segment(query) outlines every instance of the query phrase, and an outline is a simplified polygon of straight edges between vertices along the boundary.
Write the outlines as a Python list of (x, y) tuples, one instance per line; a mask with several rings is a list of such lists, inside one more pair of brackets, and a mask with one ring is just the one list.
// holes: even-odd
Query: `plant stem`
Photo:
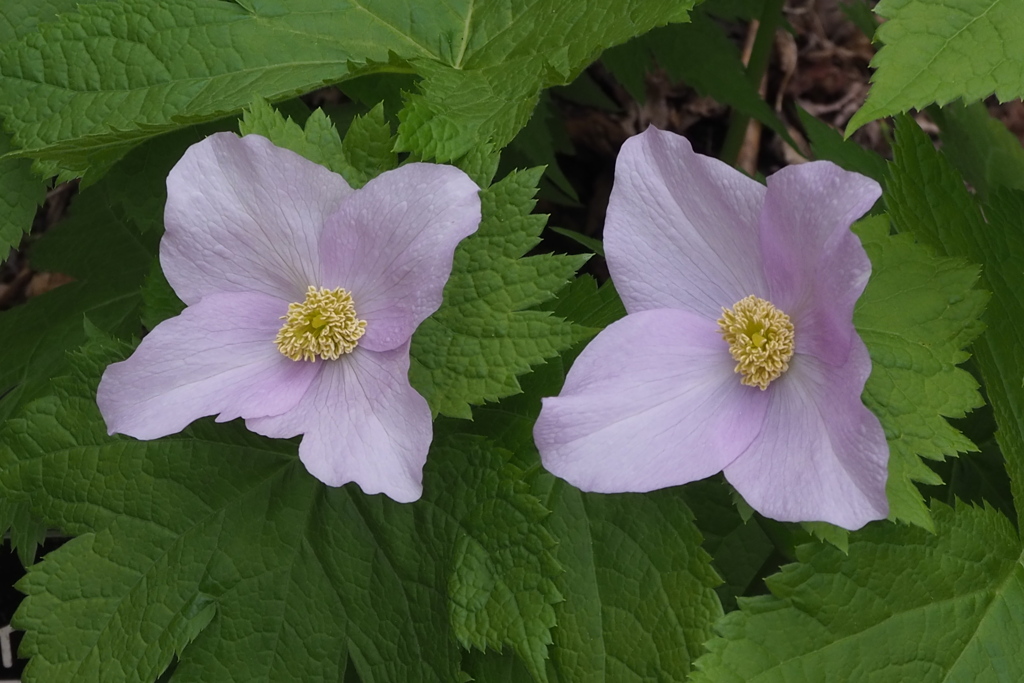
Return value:
[[(767, 68), (774, 41), (775, 32), (780, 22), (784, 0), (765, 0), (762, 13), (746, 71), (748, 80), (755, 88), (759, 87)], [(731, 165), (735, 166), (746, 132), (750, 119), (748, 115), (734, 109), (731, 115), (729, 125), (720, 159)]]

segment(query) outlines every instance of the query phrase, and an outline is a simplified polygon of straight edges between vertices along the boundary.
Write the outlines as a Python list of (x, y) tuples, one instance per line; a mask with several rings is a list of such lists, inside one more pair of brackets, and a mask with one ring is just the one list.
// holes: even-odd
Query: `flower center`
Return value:
[(285, 320), (274, 341), (283, 355), (293, 360), (315, 360), (319, 357), (326, 360), (333, 360), (354, 350), (365, 331), (366, 321), (358, 319), (351, 294), (343, 288), (328, 289), (309, 286), (303, 302), (289, 304), (287, 314), (280, 319)]
[(723, 308), (723, 316), (717, 321), (723, 338), (729, 345), (730, 354), (737, 362), (734, 371), (743, 375), (741, 383), (748, 386), (756, 386), (763, 390), (774, 380), (787, 371), (794, 352), (794, 328), (789, 316), (764, 299), (752, 295), (740, 300), (730, 309)]

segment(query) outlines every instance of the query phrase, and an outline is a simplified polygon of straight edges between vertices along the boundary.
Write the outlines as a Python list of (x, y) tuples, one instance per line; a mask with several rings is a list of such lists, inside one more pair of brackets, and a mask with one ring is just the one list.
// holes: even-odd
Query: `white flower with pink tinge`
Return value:
[(651, 128), (623, 144), (617, 163), (603, 240), (610, 272), (629, 315), (602, 331), (584, 350), (570, 370), (560, 396), (545, 399), (534, 433), (544, 467), (587, 492), (644, 492), (699, 480), (720, 471), (758, 513), (782, 521), (826, 521), (852, 530), (889, 514), (885, 490), (889, 449), (879, 420), (862, 404), (861, 395), (872, 367), (870, 357), (852, 322), (853, 309), (869, 278), (871, 263), (850, 227), (881, 195), (877, 182), (824, 161), (787, 167), (767, 178), (767, 188), (718, 160), (696, 154), (684, 137)]
[(109, 431), (149, 440), (176, 433), (201, 416), (217, 415), (217, 422), (243, 417), (249, 430), (271, 437), (303, 436), (298, 455), (311, 474), (332, 487), (355, 481), (367, 493), (383, 493), (401, 503), (416, 500), (422, 495), (422, 470), (432, 438), (432, 418), (426, 401), (408, 381), (410, 339), (417, 326), (440, 306), (458, 242), (475, 231), (481, 219), (479, 189), (465, 173), (451, 166), (415, 163), (382, 174), (354, 191), (341, 176), (259, 136), (218, 133), (189, 148), (167, 178), (168, 197), (160, 259), (165, 276), (187, 309), (154, 327), (129, 359), (106, 368), (96, 399)]

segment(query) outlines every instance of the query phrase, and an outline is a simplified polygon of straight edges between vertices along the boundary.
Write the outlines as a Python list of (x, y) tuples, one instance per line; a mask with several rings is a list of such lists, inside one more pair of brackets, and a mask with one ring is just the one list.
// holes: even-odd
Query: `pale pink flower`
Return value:
[(96, 399), (110, 432), (150, 440), (177, 432), (199, 417), (216, 414), (218, 422), (243, 417), (249, 430), (271, 437), (303, 436), (298, 455), (312, 475), (334, 487), (354, 480), (367, 493), (382, 492), (399, 502), (414, 501), (422, 494), (422, 469), (432, 437), (432, 418), (426, 400), (409, 385), (410, 339), (417, 326), (440, 306), (458, 242), (476, 230), (480, 220), (479, 188), (461, 171), (451, 166), (415, 163), (385, 173), (354, 191), (342, 177), (259, 136), (218, 133), (191, 147), (170, 173), (160, 261), (168, 281), (187, 307), (182, 313), (155, 326), (131, 357), (106, 369)]
[(545, 399), (534, 434), (545, 467), (586, 492), (644, 492), (694, 481), (721, 472), (757, 512), (785, 522), (819, 520), (854, 529), (888, 514), (885, 489), (888, 448), (880, 421), (862, 404), (861, 397), (872, 364), (852, 321), (853, 309), (869, 278), (870, 262), (850, 227), (881, 195), (873, 180), (823, 161), (790, 166), (767, 178), (767, 188), (717, 160), (694, 153), (686, 138), (652, 128), (626, 142), (618, 158), (604, 236), (609, 269), (629, 315), (600, 332), (573, 364), (559, 397)]

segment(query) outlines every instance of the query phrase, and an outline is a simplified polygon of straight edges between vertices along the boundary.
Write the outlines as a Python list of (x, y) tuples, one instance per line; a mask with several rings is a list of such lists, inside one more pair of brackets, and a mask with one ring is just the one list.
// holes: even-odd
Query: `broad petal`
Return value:
[(246, 420), (248, 428), (265, 436), (284, 438), (304, 434), (299, 449), (300, 458), (311, 474), (329, 486), (339, 486), (355, 481), (366, 494), (382, 493), (399, 502), (413, 502), (422, 495), (422, 471), (432, 439), (432, 420), (427, 401), (410, 386), (407, 376), (410, 362), (408, 343), (389, 352), (377, 353), (359, 347), (351, 354), (326, 363), (317, 381), (293, 409), (278, 416)]
[(323, 287), (345, 287), (352, 293), (359, 317), (367, 321), (367, 329), (359, 344), (370, 351), (388, 351), (408, 342), (418, 325), (441, 306), (443, 288), (451, 273), (455, 247), (460, 241), (477, 230), (481, 217), (479, 188), (464, 172), (451, 166), (414, 163), (378, 176), (348, 198), (328, 221), (322, 240)]
[(758, 219), (766, 188), (720, 161), (694, 152), (685, 137), (651, 127), (626, 141), (619, 153), (604, 231), (604, 242), (610, 273), (629, 313), (658, 308), (683, 308), (716, 321), (723, 309), (752, 294), (766, 298), (767, 293), (758, 238)]
[(770, 401), (762, 432), (745, 452), (725, 469), (726, 477), (753, 508), (768, 517), (782, 521), (825, 521), (854, 531), (870, 521), (885, 518), (889, 512), (885, 491), (889, 450), (880, 421), (863, 404), (860, 397), (871, 366), (867, 350), (857, 336), (846, 365), (835, 367), (806, 354), (795, 356), (787, 373), (769, 386)]
[(273, 341), (288, 303), (259, 293), (234, 293), (209, 296), (153, 328), (128, 360), (110, 365), (104, 373), (97, 392), (97, 403), (111, 433), (122, 433), (141, 439), (152, 439), (175, 433), (202, 416), (219, 414), (218, 421), (278, 414), (291, 409), (305, 393), (320, 368), (313, 363), (295, 362), (280, 354)]
[(746, 449), (759, 430), (766, 405), (766, 395), (758, 389), (741, 385), (724, 341), (720, 338), (715, 324), (693, 313), (672, 309), (660, 309), (631, 314), (607, 327), (587, 346), (571, 368), (560, 396), (545, 399), (533, 432), (545, 468), (583, 490), (602, 492), (644, 492), (701, 479), (721, 470)]
[(319, 283), (319, 238), (326, 220), (352, 191), (341, 176), (255, 134), (241, 138), (231, 133), (218, 133), (190, 147), (171, 171), (167, 179), (168, 199), (165, 210), (166, 232), (160, 247), (160, 261), (170, 284), (184, 302), (191, 305), (210, 293), (248, 291), (262, 292), (292, 302), (303, 300), (307, 286)]
[(858, 238), (850, 230), (850, 225), (868, 211), (881, 194), (881, 189), (875, 181), (859, 174), (846, 171), (829, 162), (821, 161), (786, 167), (767, 179), (768, 188), (761, 220), (761, 243), (772, 302), (792, 318), (796, 331), (797, 352), (813, 355), (836, 366), (845, 362), (855, 333), (852, 321), (854, 305), (866, 286), (871, 270), (871, 264)]

